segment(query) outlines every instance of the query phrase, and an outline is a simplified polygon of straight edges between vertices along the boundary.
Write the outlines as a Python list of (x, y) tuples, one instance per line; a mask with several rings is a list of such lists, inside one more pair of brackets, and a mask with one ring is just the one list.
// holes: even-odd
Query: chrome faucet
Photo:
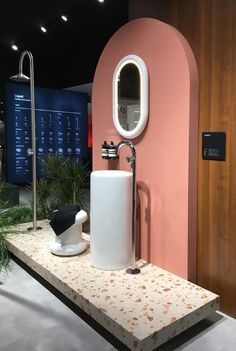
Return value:
[(132, 258), (131, 267), (126, 270), (127, 273), (132, 274), (136, 274), (140, 273), (140, 269), (136, 267), (135, 249), (136, 237), (136, 152), (134, 146), (131, 141), (126, 140), (122, 140), (116, 147), (116, 154), (118, 157), (119, 151), (119, 150), (123, 145), (127, 145), (131, 149), (132, 153), (133, 154), (126, 157), (127, 162), (129, 162), (131, 166), (133, 175), (132, 192)]

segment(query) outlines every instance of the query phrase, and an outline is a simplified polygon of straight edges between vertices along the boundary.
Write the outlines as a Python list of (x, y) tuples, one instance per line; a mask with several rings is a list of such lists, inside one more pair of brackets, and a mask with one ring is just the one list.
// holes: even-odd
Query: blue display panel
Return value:
[[(35, 87), (36, 141), (37, 156), (42, 157), (46, 155), (55, 154), (59, 156), (72, 157), (78, 162), (83, 158), (88, 157), (88, 128), (87, 105), (87, 95), (82, 93), (42, 88)], [(31, 110), (30, 89), (28, 85), (15, 83), (8, 83), (6, 86), (6, 116), (7, 138), (7, 181), (13, 183), (23, 183), (30, 182), (32, 178), (32, 158), (27, 156), (27, 150), (31, 148)], [(37, 163), (37, 177), (42, 177), (42, 171), (39, 160)]]

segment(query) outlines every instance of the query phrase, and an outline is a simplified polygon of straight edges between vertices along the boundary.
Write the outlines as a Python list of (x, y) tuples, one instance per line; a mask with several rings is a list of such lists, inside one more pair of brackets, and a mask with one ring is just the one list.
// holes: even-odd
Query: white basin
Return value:
[(94, 267), (105, 270), (114, 270), (123, 269), (130, 266), (132, 254), (131, 242), (132, 234), (132, 172), (113, 170), (102, 170), (100, 171), (95, 171), (91, 173), (91, 262)]

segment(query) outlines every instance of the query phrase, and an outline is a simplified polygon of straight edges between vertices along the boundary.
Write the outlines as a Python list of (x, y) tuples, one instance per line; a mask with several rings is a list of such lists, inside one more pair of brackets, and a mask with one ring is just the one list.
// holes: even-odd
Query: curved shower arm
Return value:
[[(30, 86), (31, 108), (31, 139), (32, 147), (27, 156), (32, 156), (32, 189), (33, 205), (32, 203), (33, 211), (33, 230), (40, 229), (42, 228), (37, 227), (37, 203), (36, 184), (37, 180), (36, 173), (36, 138), (35, 107), (35, 100), (34, 77), (34, 69), (33, 56), (31, 52), (27, 51), (22, 51), (19, 61), (19, 74), (11, 77), (10, 79), (17, 81), (30, 81)], [(26, 55), (27, 55), (29, 59), (30, 69), (30, 78), (24, 75), (22, 71), (23, 71), (23, 61)]]
[(32, 74), (33, 62), (33, 56), (31, 52), (27, 51), (23, 51), (21, 54), (19, 61), (19, 73), (22, 74), (23, 72), (23, 61), (25, 56), (27, 55), (29, 59), (30, 63), (30, 70)]

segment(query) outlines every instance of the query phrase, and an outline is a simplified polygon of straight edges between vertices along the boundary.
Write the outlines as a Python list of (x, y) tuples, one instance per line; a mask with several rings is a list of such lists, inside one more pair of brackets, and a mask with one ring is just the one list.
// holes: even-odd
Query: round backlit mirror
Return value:
[(148, 119), (148, 73), (146, 65), (142, 59), (136, 55), (128, 55), (121, 60), (116, 67), (113, 77), (113, 122), (119, 134), (128, 139), (134, 138), (141, 134), (145, 127)]

